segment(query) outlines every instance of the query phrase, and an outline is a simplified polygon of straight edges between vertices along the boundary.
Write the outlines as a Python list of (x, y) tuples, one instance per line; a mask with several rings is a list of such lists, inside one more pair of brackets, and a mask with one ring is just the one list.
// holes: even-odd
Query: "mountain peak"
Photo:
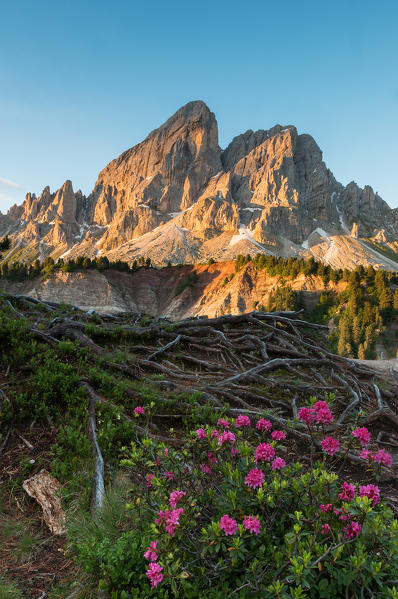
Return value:
[[(22, 206), (13, 208), (0, 221), (0, 236), (11, 232), (19, 244), (38, 243), (38, 252), (57, 255), (57, 246), (66, 246), (69, 258), (85, 254), (93, 257), (103, 254), (112, 259), (134, 260), (138, 256), (150, 257), (155, 263), (207, 261), (210, 257), (220, 261), (242, 254), (262, 252), (285, 256), (314, 256), (336, 267), (347, 264), (345, 245), (352, 248), (353, 260), (391, 267), (392, 260), (381, 262), (380, 253), (376, 255), (357, 238), (366, 240), (382, 231), (388, 245), (398, 238), (398, 211), (392, 211), (370, 187), (359, 188), (354, 182), (345, 187), (338, 182), (324, 164), (321, 150), (309, 134), (298, 134), (295, 126), (277, 124), (267, 130), (249, 130), (235, 137), (224, 151), (219, 148), (217, 119), (203, 100), (194, 100), (184, 105), (142, 141), (113, 160), (100, 172), (92, 194), (86, 199), (79, 191), (75, 193), (69, 179), (53, 195), (47, 187), (39, 198), (29, 194)], [(335, 239), (343, 237), (341, 244)]]

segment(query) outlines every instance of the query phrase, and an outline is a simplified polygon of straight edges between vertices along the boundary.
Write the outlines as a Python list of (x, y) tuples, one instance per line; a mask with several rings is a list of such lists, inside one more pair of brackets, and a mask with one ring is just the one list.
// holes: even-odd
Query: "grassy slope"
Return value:
[[(117, 476), (122, 448), (139, 434), (132, 414), (135, 406), (142, 405), (152, 413), (150, 428), (154, 434), (178, 439), (186, 437), (188, 431), (205, 422), (213, 422), (220, 414), (238, 412), (245, 402), (247, 408), (272, 419), (279, 416), (290, 421), (292, 417), (292, 398), (300, 406), (307, 405), (312, 395), (322, 400), (327, 392), (335, 391), (338, 410), (342, 411), (352, 398), (349, 391), (332, 377), (332, 367), (349, 374), (366, 394), (362, 406), (364, 418), (378, 406), (370, 385), (373, 376), (347, 365), (342, 359), (330, 357), (331, 362), (313, 368), (313, 364), (296, 365), (293, 371), (280, 366), (261, 380), (246, 380), (240, 389), (214, 386), (218, 382), (265, 361), (259, 344), (244, 342), (241, 350), (224, 347), (218, 334), (214, 335), (205, 329), (195, 330), (196, 320), (188, 322), (183, 330), (191, 339), (148, 361), (150, 354), (177, 337), (179, 325), (157, 321), (148, 316), (124, 315), (117, 319), (101, 318), (64, 307), (48, 307), (10, 298), (0, 298), (0, 389), (4, 392), (0, 415), (1, 443), (10, 427), (12, 432), (1, 456), (0, 494), (1, 504), (0, 570), (4, 573), (6, 582), (0, 580), (0, 597), (13, 597), (13, 584), (30, 599), (36, 599), (45, 591), (50, 599), (65, 598), (75, 589), (74, 582), (87, 580), (87, 574), (79, 573), (68, 553), (66, 540), (52, 537), (42, 522), (40, 508), (21, 490), (22, 481), (45, 467), (64, 484), (64, 505), (70, 512), (88, 512), (92, 485), (93, 463), (92, 449), (87, 434), (88, 398), (83, 383), (110, 402), (97, 405), (98, 439), (106, 464), (106, 483), (114, 481)], [(323, 335), (318, 330), (260, 318), (252, 322), (228, 321), (214, 325), (232, 344), (239, 345), (238, 338), (250, 333), (261, 338), (274, 327), (273, 338), (266, 344), (270, 358), (308, 356), (312, 363), (318, 359), (324, 345)], [(80, 339), (65, 338), (56, 326), (71, 320), (82, 323)], [(376, 421), (369, 425), (375, 437), (381, 428), (394, 433), (394, 426)], [(395, 399), (390, 390), (392, 383), (381, 381), (380, 386), (393, 407)], [(96, 598), (95, 586), (85, 585), (79, 596)], [(305, 455), (309, 448), (297, 443), (293, 434), (291, 450)], [(351, 476), (366, 478), (366, 473), (346, 465)], [(207, 394), (214, 396), (220, 408), (210, 408)], [(396, 491), (387, 481), (383, 487), (392, 497)], [(348, 421), (357, 418), (353, 412)]]

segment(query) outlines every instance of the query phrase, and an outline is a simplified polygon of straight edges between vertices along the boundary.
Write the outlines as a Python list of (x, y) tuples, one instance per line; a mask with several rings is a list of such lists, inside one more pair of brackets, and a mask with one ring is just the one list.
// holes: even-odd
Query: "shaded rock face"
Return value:
[(395, 268), (395, 263), (371, 252), (361, 239), (373, 237), (386, 244), (396, 241), (398, 234), (398, 210), (393, 210), (368, 186), (361, 190), (353, 181), (346, 188), (337, 182), (322, 160), (322, 152), (312, 137), (306, 134), (299, 135), (295, 127), (277, 125), (268, 130), (249, 131), (234, 138), (224, 151), (219, 148), (217, 123), (214, 115), (202, 101), (186, 104), (143, 141), (110, 162), (99, 174), (93, 192), (86, 198), (67, 181), (54, 195), (47, 186), (39, 197), (28, 193), (22, 206), (13, 206), (6, 215), (0, 215), (0, 235), (11, 234), (17, 246), (28, 246), (30, 257), (64, 257), (108, 255), (110, 259), (134, 260), (139, 255), (149, 256), (156, 263), (202, 261), (212, 257), (218, 260), (231, 259), (239, 253), (256, 253), (260, 251), (285, 256), (315, 256), (335, 266), (345, 264), (348, 255), (365, 264)]

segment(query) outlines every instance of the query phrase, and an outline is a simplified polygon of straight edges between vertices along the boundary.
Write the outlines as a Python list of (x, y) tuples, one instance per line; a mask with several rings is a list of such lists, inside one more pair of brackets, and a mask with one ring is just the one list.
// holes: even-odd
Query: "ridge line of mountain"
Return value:
[(353, 268), (360, 263), (394, 270), (398, 268), (398, 210), (390, 208), (370, 186), (360, 189), (354, 181), (343, 187), (323, 162), (321, 150), (309, 134), (298, 134), (296, 127), (276, 125), (268, 130), (247, 131), (235, 137), (223, 151), (219, 146), (217, 120), (203, 101), (193, 101), (185, 105), (138, 144), (111, 161), (99, 174), (92, 193), (86, 197), (68, 180), (53, 194), (47, 186), (40, 196), (28, 193), (22, 205), (11, 207), (6, 215), (0, 214), (0, 236), (9, 234), (14, 246), (5, 259), (32, 262), (35, 258), (107, 255), (110, 260), (122, 259), (130, 263), (139, 256), (148, 256), (156, 264), (206, 261), (211, 257), (218, 261), (233, 259), (236, 255), (262, 253), (283, 256), (314, 257), (332, 266)]

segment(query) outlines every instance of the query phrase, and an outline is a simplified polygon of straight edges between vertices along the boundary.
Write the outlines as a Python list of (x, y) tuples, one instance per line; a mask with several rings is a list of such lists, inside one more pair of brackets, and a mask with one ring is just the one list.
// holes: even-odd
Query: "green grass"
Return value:
[(0, 576), (0, 599), (20, 599), (24, 596), (21, 590), (14, 582), (9, 582), (4, 578)]

